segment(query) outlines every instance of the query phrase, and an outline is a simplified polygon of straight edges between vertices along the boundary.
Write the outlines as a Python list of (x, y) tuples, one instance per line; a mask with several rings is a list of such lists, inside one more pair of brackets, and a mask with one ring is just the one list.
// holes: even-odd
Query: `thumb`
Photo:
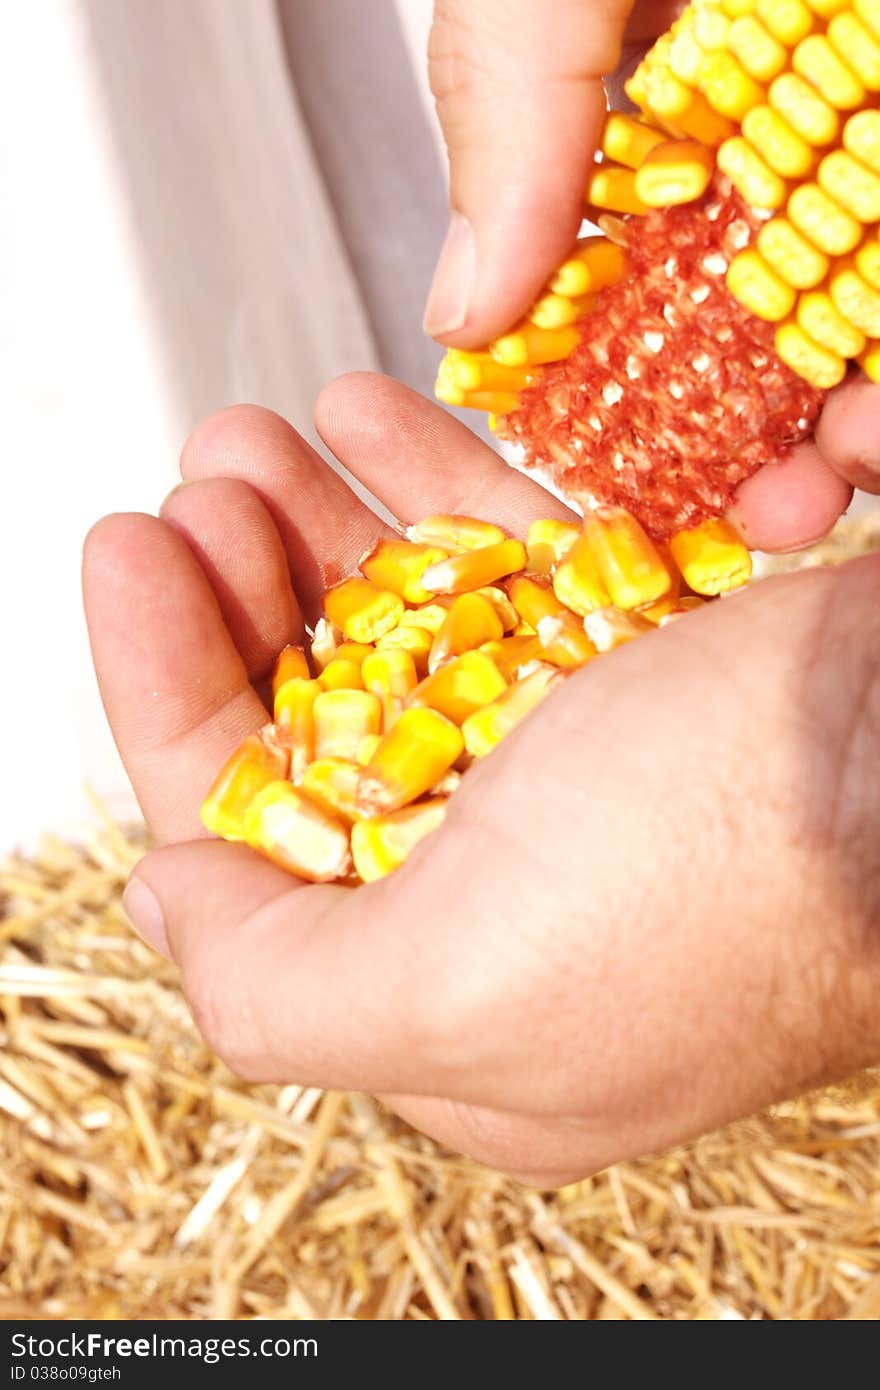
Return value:
[(551, 267), (562, 259), (576, 235), (583, 213), (583, 192), (606, 106), (602, 78), (617, 65), (631, 0), (480, 0), (437, 0), (429, 50), (430, 78), (449, 154), (452, 217), (425, 311), (424, 331), (457, 346), (472, 346), (490, 339), (509, 327), (536, 296)]

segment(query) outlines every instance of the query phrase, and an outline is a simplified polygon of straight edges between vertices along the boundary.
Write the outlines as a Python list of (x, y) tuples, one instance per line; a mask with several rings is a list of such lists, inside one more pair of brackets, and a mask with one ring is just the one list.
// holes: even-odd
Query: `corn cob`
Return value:
[[(715, 521), (676, 538), (668, 548), (653, 543), (630, 514), (611, 511), (588, 515), (583, 527), (551, 520), (533, 522), (526, 543), (508, 537), (497, 527), (470, 517), (434, 517), (409, 531), (413, 539), (378, 545), (361, 561), (361, 572), (331, 589), (324, 603), (333, 620), (320, 619), (308, 649), (286, 648), (275, 665), (273, 722), (235, 749), (203, 803), (205, 827), (229, 840), (243, 840), (275, 863), (310, 881), (371, 882), (399, 868), (416, 845), (443, 822), (447, 804), (473, 760), (486, 756), (565, 680), (597, 656), (681, 616), (689, 606), (738, 582), (751, 567), (748, 551), (729, 528)], [(432, 566), (455, 592), (422, 601)], [(413, 635), (421, 639), (421, 660), (408, 644)], [(489, 572), (505, 586), (483, 584)], [(440, 556), (424, 554), (442, 540)]]
[[(489, 409), (496, 434), (516, 446), (520, 461), (542, 468), (587, 513), (596, 505), (630, 511), (651, 540), (672, 541), (691, 566), (713, 568), (719, 533), (701, 528), (722, 516), (740, 482), (810, 433), (827, 390), (840, 382), (854, 360), (875, 381), (880, 374), (880, 0), (694, 0), (648, 54), (626, 86), (637, 113), (608, 112), (584, 208), (609, 235), (580, 239), (520, 323), (479, 351), (451, 350), (440, 367), (436, 393), (445, 403)], [(554, 577), (555, 594), (584, 614), (607, 602), (624, 603), (631, 572), (623, 558), (613, 585), (598, 563), (577, 572), (578, 555)], [(745, 576), (725, 570), (720, 582), (730, 588)], [(552, 544), (537, 539), (528, 546), (552, 556)]]

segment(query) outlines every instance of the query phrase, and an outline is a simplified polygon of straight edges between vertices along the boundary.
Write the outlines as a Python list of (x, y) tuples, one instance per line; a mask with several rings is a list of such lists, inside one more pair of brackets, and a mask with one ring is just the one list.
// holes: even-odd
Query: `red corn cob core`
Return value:
[(626, 222), (628, 271), (621, 280), (603, 290), (588, 315), (578, 323), (583, 340), (566, 360), (543, 367), (538, 384), (520, 393), (520, 406), (499, 422), (498, 436), (523, 446), (525, 464), (545, 468), (565, 494), (583, 501), (627, 508), (657, 540), (725, 511), (738, 484), (810, 433), (825, 396), (780, 361), (774, 349), (775, 326), (752, 315), (726, 290), (725, 275), (730, 260), (753, 240), (762, 223), (725, 178), (718, 174), (701, 200), (685, 206), (654, 211)]

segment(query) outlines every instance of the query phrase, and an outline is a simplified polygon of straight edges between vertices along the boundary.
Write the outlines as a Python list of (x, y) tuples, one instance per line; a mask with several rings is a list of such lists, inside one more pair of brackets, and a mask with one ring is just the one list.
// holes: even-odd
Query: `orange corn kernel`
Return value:
[(287, 782), (275, 781), (263, 789), (252, 801), (245, 816), (245, 837), (248, 844), (282, 868), (312, 882), (327, 882), (344, 876), (350, 871), (351, 861), (348, 830), (340, 821)]
[(314, 702), (315, 742), (315, 756), (319, 758), (334, 757), (355, 761), (361, 740), (367, 735), (380, 732), (383, 712), (381, 700), (372, 692), (359, 690), (333, 690), (320, 693)]
[(508, 590), (511, 601), (520, 618), (536, 631), (541, 620), (549, 616), (555, 616), (566, 611), (565, 606), (557, 597), (548, 583), (544, 583), (529, 576), (523, 575), (516, 577), (509, 582)]
[(448, 603), (434, 601), (406, 611), (399, 622), (399, 628), (408, 627), (420, 627), (435, 635), (443, 624), (448, 612)]
[(368, 644), (374, 642), (398, 624), (404, 610), (403, 599), (389, 590), (380, 588), (366, 579), (353, 576), (327, 591), (324, 597), (324, 607), (328, 618), (353, 642)]
[(515, 609), (504, 589), (495, 585), (487, 585), (472, 591), (488, 600), (492, 605), (502, 623), (505, 632), (510, 631), (517, 625), (519, 619)]
[(467, 752), (478, 758), (485, 756), (538, 706), (554, 687), (565, 679), (557, 669), (549, 665), (543, 665), (519, 682), (510, 686), (496, 700), (471, 714), (461, 726)]
[(517, 679), (522, 668), (535, 660), (543, 659), (543, 651), (536, 633), (532, 635), (511, 635), (500, 640), (486, 643), (480, 649), (485, 655), (489, 656), (507, 683)]
[(292, 644), (285, 647), (279, 655), (274, 666), (271, 681), (271, 687), (273, 699), (282, 685), (288, 680), (296, 677), (309, 679), (311, 674), (307, 657), (302, 646)]
[(507, 539), (488, 546), (457, 554), (430, 567), (422, 577), (423, 586), (434, 594), (457, 594), (489, 585), (524, 568), (526, 561), (526, 548), (520, 541)]
[(459, 726), (476, 710), (496, 699), (506, 688), (507, 684), (491, 657), (481, 651), (470, 651), (449, 661), (419, 684), (408, 700), (411, 707), (426, 706), (434, 709)]
[(460, 515), (433, 515), (407, 528), (406, 535), (409, 541), (425, 545), (439, 547), (448, 552), (456, 553), (463, 550), (482, 549), (504, 541), (506, 536), (503, 530), (494, 524), (472, 517)]
[(713, 519), (673, 536), (669, 543), (673, 556), (688, 586), (697, 594), (716, 595), (743, 584), (750, 577), (752, 566), (750, 553), (732, 526), (722, 519)]
[(441, 826), (446, 814), (446, 798), (436, 798), (389, 814), (358, 821), (352, 829), (351, 848), (356, 872), (365, 883), (377, 881), (399, 868), (423, 839)]
[(671, 576), (658, 550), (635, 518), (623, 510), (617, 512), (591, 515), (585, 518), (584, 533), (592, 550), (600, 574), (615, 606), (630, 609), (660, 599), (670, 588)]
[(360, 763), (333, 757), (314, 760), (306, 770), (299, 785), (302, 792), (331, 814), (351, 825), (358, 815), (356, 803), (357, 790), (361, 767)]
[(365, 577), (382, 589), (389, 590), (411, 604), (419, 604), (429, 601), (431, 595), (422, 588), (421, 577), (426, 569), (447, 557), (447, 551), (441, 547), (414, 543), (404, 540), (386, 540), (379, 541), (361, 560), (359, 568)]
[(382, 737), (381, 733), (366, 735), (359, 743), (356, 756), (356, 762), (362, 767), (368, 764), (372, 756)]
[(534, 521), (530, 526), (527, 535), (527, 569), (531, 575), (549, 575), (555, 567), (568, 553), (581, 534), (580, 525), (551, 519)]
[(271, 783), (287, 777), (289, 764), (287, 751), (270, 737), (255, 734), (246, 738), (227, 760), (215, 780), (201, 807), (201, 821), (209, 831), (228, 840), (244, 840), (244, 818), (248, 807), (256, 795)]
[(406, 650), (412, 657), (420, 679), (427, 675), (429, 654), (433, 643), (433, 636), (431, 632), (421, 627), (400, 625), (388, 633), (377, 642), (376, 647), (377, 651), (394, 650)]
[(582, 616), (598, 608), (609, 606), (611, 601), (609, 593), (603, 580), (588, 536), (584, 530), (553, 574), (553, 591), (559, 601), (565, 606)]
[(367, 766), (361, 770), (356, 802), (362, 815), (371, 815), (398, 810), (430, 790), (462, 753), (464, 746), (461, 730), (436, 710), (427, 707), (406, 709), (376, 748)]
[(429, 656), (428, 669), (431, 674), (452, 658), (480, 646), (485, 642), (502, 639), (505, 627), (494, 606), (488, 599), (477, 593), (465, 593), (456, 598), (448, 610), (445, 621), (435, 637)]
[(616, 608), (608, 608), (595, 611), (584, 618), (583, 623), (586, 634), (594, 645), (595, 650), (600, 653), (607, 653), (654, 629), (659, 619), (653, 622), (638, 613), (625, 612)]
[(322, 616), (316, 624), (311, 642), (311, 654), (316, 670), (320, 673), (335, 655), (342, 641), (342, 635), (332, 622)]
[(387, 732), (402, 710), (405, 700), (417, 686), (419, 678), (412, 655), (402, 647), (375, 651), (364, 662), (362, 672), (365, 688), (379, 696), (383, 707), (383, 731)]
[(274, 720), (281, 738), (290, 746), (290, 776), (295, 782), (300, 777), (305, 767), (315, 755), (315, 731), (314, 708), (315, 702), (322, 689), (318, 680), (293, 678), (282, 685), (276, 695), (274, 703)]
[(542, 659), (563, 670), (572, 670), (583, 666), (597, 654), (596, 647), (585, 631), (584, 622), (571, 613), (565, 612), (557, 615), (544, 617), (538, 624), (537, 631), (539, 644), (542, 651)]
[(322, 689), (328, 690), (343, 689), (363, 689), (363, 683), (360, 662), (344, 658), (337, 654), (325, 667), (318, 679)]

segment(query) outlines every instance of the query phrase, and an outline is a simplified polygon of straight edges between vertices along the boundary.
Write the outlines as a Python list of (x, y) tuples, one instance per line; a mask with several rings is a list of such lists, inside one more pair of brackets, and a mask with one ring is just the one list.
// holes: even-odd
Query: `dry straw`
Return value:
[[(848, 1088), (812, 1096), (663, 1156), (627, 1163), (557, 1193), (535, 1193), (450, 1154), (396, 1122), (369, 1099), (288, 1086), (251, 1086), (237, 1081), (201, 1044), (179, 991), (175, 972), (133, 937), (120, 908), (120, 890), (144, 843), (104, 819), (81, 848), (47, 837), (34, 857), (12, 859), (0, 874), (0, 999), (4, 1032), (0, 1054), (2, 1317), (135, 1318), (591, 1319), (880, 1318), (880, 1079), (868, 1076)], [(834, 561), (859, 548), (880, 548), (877, 517), (839, 532), (820, 558)]]

